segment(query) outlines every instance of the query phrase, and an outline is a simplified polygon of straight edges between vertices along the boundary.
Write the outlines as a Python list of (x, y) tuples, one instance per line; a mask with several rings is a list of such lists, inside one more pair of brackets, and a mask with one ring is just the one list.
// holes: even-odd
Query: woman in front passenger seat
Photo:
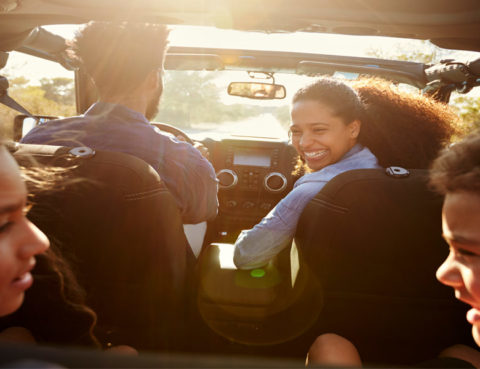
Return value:
[(292, 191), (266, 216), (252, 229), (242, 231), (235, 243), (234, 263), (241, 269), (251, 269), (264, 265), (282, 250), (291, 244), (300, 215), (307, 204), (331, 178), (349, 170), (400, 166), (407, 168), (427, 168), (438, 152), (457, 130), (453, 122), (457, 121), (455, 114), (444, 105), (424, 96), (402, 92), (392, 87), (390, 82), (372, 78), (362, 79), (353, 83), (352, 87), (343, 81), (329, 78), (322, 78), (299, 90), (292, 98), (290, 137), (301, 161), (300, 169), (307, 173), (296, 182)]

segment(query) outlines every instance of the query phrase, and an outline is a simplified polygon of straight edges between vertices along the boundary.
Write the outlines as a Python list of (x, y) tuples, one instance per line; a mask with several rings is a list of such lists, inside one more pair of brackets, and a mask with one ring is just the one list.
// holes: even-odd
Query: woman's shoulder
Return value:
[(343, 159), (333, 165), (337, 164), (348, 167), (350, 169), (363, 169), (380, 168), (378, 161), (375, 155), (371, 152), (369, 148), (360, 144), (356, 144)]

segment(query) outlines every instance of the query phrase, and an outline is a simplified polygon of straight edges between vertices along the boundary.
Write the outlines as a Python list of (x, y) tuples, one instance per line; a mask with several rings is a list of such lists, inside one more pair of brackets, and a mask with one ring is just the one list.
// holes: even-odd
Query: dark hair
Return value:
[(162, 25), (144, 23), (112, 22), (89, 22), (84, 28), (77, 32), (75, 38), (69, 42), (70, 48), (69, 52), (85, 69), (87, 73), (92, 77), (100, 95), (118, 93), (122, 90), (126, 92), (139, 86), (151, 71), (162, 68), (166, 49), (169, 30)]
[(85, 293), (78, 283), (70, 267), (55, 249), (53, 244), (45, 253), (36, 256), (37, 263), (32, 273), (35, 281), (31, 288), (26, 291), (24, 302), (17, 311), (5, 317), (0, 319), (0, 330), (14, 326), (20, 326), (29, 330), (37, 342), (45, 344), (68, 345), (80, 345), (100, 348), (100, 344), (93, 332), (96, 322), (96, 314), (85, 305)]
[(480, 195), (480, 131), (476, 131), (468, 136), (463, 140), (444, 150), (437, 159), (433, 162), (430, 174), (430, 183), (439, 193), (444, 194), (457, 191), (467, 191), (474, 192)]
[[(322, 78), (301, 89), (294, 95), (292, 103), (302, 100), (316, 100), (330, 107), (336, 115), (342, 118), (346, 125), (357, 119), (361, 122), (360, 134), (357, 141), (370, 149), (377, 158), (380, 165), (384, 167), (393, 166), (399, 166), (407, 168), (427, 169), (438, 153), (450, 140), (452, 136), (458, 132), (458, 118), (448, 106), (424, 95), (403, 91), (394, 86), (391, 82), (379, 78), (368, 77), (350, 82), (345, 82), (328, 78)], [(301, 163), (297, 163), (295, 175), (301, 173)]]
[(358, 142), (370, 149), (383, 167), (394, 166), (399, 166), (407, 168), (428, 168), (438, 154), (450, 141), (452, 136), (458, 133), (458, 117), (447, 105), (420, 94), (400, 90), (397, 86), (388, 81), (377, 78), (363, 78), (352, 82), (352, 87), (357, 91), (364, 104), (366, 115), (361, 127)]
[(364, 114), (364, 110), (363, 105), (357, 93), (353, 88), (339, 80), (331, 78), (320, 78), (297, 91), (292, 98), (292, 105), (299, 101), (312, 100), (320, 102), (326, 105), (332, 110), (333, 114), (341, 118), (346, 125), (357, 119), (363, 120)]
[[(340, 80), (332, 78), (325, 77), (320, 78), (298, 90), (294, 95), (292, 99), (292, 105), (300, 101), (312, 100), (320, 102), (326, 105), (332, 110), (333, 114), (341, 118), (346, 125), (357, 119), (363, 122), (365, 114), (364, 108), (360, 98), (356, 91), (351, 87)], [(295, 167), (292, 173), (294, 176), (299, 177), (311, 171), (305, 163), (302, 157), (298, 155), (296, 161)]]
[[(96, 322), (96, 314), (85, 303), (85, 293), (79, 284), (70, 266), (61, 255), (54, 243), (51, 239), (51, 248), (44, 253), (36, 256), (36, 265), (32, 272), (35, 281), (32, 287), (25, 292), (25, 298), (21, 307), (15, 312), (5, 317), (0, 318), (0, 331), (6, 328), (14, 326), (20, 326), (29, 330), (38, 342), (65, 345), (83, 345), (101, 347), (93, 332)], [(54, 169), (36, 168), (32, 169), (20, 168), (29, 191), (29, 201), (34, 201), (36, 193), (52, 190), (62, 184), (64, 168)], [(9, 144), (0, 140), (0, 150)]]

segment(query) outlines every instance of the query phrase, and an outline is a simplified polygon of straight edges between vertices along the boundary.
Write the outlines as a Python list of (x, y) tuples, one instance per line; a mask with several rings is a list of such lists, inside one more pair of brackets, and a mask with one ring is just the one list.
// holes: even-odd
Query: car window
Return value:
[[(41, 115), (60, 116), (64, 117), (71, 116), (76, 114), (75, 100), (74, 72), (66, 69), (57, 63), (29, 55), (17, 52), (11, 52), (9, 58), (6, 68), (2, 69), (1, 74), (9, 79), (9, 87), (8, 91), (9, 95), (15, 99), (26, 109), (32, 114), (37, 115)], [(4, 105), (0, 105), (0, 120), (6, 123), (0, 126), (5, 130), (6, 137), (12, 137), (13, 134), (12, 129), (13, 117), (20, 113)]]
[(260, 100), (228, 95), (227, 90), (229, 82), (248, 81), (270, 82), (261, 74), (256, 74), (259, 78), (250, 78), (247, 72), (233, 71), (177, 71), (167, 70), (165, 74), (165, 86), (158, 114), (155, 120), (176, 125), (190, 134), (197, 135), (232, 135), (277, 138), (288, 139), (287, 131), (290, 119), (289, 112), (289, 106), (292, 95), (299, 88), (313, 78), (305, 76), (290, 74), (275, 74), (275, 83), (285, 85), (287, 93), (285, 99), (275, 100)]

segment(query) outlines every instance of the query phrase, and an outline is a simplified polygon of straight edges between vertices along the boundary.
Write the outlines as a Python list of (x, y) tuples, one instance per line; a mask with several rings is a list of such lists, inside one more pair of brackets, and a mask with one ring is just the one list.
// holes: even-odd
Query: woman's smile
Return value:
[(303, 156), (309, 167), (315, 167), (314, 163), (318, 162), (324, 159), (328, 155), (328, 151), (329, 150), (325, 149), (324, 150), (312, 151), (304, 151), (302, 152)]

